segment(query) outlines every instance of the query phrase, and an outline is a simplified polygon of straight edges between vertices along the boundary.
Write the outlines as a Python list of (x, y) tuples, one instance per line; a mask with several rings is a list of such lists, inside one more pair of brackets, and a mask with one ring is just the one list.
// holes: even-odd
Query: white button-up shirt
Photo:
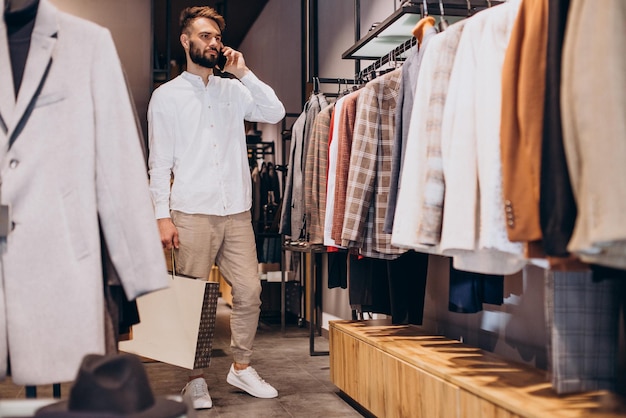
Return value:
[[(200, 76), (185, 72), (156, 89), (152, 95), (148, 110), (149, 138), (149, 164), (150, 186), (157, 219), (170, 217), (170, 209), (190, 214), (227, 215), (243, 212), (251, 208), (251, 178), (248, 160), (244, 121), (278, 123), (285, 115), (284, 107), (271, 87), (263, 83), (251, 72), (240, 80), (222, 78), (211, 75), (206, 86)], [(171, 173), (175, 180), (170, 189)]]

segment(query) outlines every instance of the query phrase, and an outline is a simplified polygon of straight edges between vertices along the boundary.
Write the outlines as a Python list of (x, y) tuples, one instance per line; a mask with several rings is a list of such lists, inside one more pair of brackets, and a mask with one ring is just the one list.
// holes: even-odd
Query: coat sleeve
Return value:
[(149, 193), (147, 172), (141, 144), (141, 136), (136, 120), (119, 58), (109, 31), (104, 29), (98, 42), (98, 53), (91, 64), (93, 100), (95, 117), (96, 180), (98, 213), (106, 245), (127, 297), (130, 301), (141, 295), (168, 286), (165, 262)]

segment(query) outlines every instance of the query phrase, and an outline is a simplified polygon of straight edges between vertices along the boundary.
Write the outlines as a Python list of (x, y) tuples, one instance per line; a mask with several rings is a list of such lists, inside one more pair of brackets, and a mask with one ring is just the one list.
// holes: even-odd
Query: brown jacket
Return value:
[(542, 238), (539, 220), (539, 193), (541, 161), (541, 147), (543, 124), (543, 109), (545, 85), (546, 50), (547, 46), (548, 0), (525, 0), (521, 5), (511, 36), (503, 65), (502, 90), (501, 145), (504, 207), (507, 224), (508, 240), (521, 242), (536, 241)]

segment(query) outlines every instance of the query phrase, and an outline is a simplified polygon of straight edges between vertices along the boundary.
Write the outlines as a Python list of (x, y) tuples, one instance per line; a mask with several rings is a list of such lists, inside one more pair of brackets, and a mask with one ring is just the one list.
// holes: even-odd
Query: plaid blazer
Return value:
[(346, 196), (345, 219), (341, 237), (343, 246), (360, 248), (363, 255), (375, 258), (392, 259), (407, 251), (391, 245), (391, 234), (384, 233), (383, 229), (390, 187), (392, 149), (395, 125), (395, 112), (402, 75), (401, 69), (396, 69), (367, 83), (361, 92), (354, 131)]
[(325, 216), (326, 204), (326, 192), (330, 123), (332, 112), (334, 107), (334, 103), (323, 108), (315, 118), (313, 125), (307, 153), (305, 171), (305, 180), (304, 184), (305, 192), (305, 210), (307, 226), (309, 235), (308, 242), (316, 244), (323, 244), (323, 228)]

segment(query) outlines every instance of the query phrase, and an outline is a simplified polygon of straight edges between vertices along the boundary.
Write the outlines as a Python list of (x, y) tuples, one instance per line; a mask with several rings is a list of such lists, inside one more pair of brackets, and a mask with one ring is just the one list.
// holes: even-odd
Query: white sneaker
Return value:
[(277, 390), (259, 376), (255, 369), (249, 366), (245, 369), (240, 371), (236, 371), (232, 364), (227, 378), (227, 382), (232, 385), (258, 398), (274, 398), (278, 396)]
[(212, 407), (212, 400), (209, 394), (208, 388), (205, 379), (200, 377), (192, 380), (187, 383), (181, 392), (181, 395), (188, 393), (192, 401), (194, 409), (208, 409)]

